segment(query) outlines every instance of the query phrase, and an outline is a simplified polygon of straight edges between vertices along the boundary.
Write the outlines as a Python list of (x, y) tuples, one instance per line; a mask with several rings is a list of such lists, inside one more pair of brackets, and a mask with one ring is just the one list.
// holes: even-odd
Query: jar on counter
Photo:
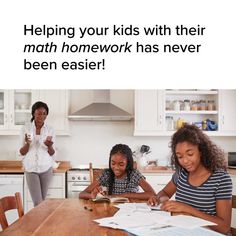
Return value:
[(171, 105), (171, 101), (170, 100), (166, 100), (166, 110), (171, 110), (172, 106)]
[(186, 111), (190, 111), (190, 100), (184, 100), (184, 110)]
[(196, 111), (198, 110), (198, 102), (194, 100), (192, 100), (191, 103), (191, 110)]
[(199, 110), (206, 110), (207, 106), (206, 108), (206, 101), (205, 100), (201, 100), (200, 103)]
[(172, 116), (166, 116), (166, 130), (170, 131), (174, 130), (174, 120)]
[(4, 101), (2, 100), (0, 100), (0, 109), (3, 109), (4, 107)]
[(176, 99), (173, 103), (173, 107), (175, 111), (179, 111), (180, 109), (180, 102), (177, 100)]
[(202, 130), (207, 130), (207, 120), (203, 120), (202, 123)]
[(176, 120), (176, 128), (178, 129), (182, 127), (183, 127), (184, 123), (185, 125), (185, 120), (181, 118), (178, 118), (177, 122)]
[(207, 106), (208, 110), (212, 111), (215, 110), (215, 105), (214, 100), (208, 100), (208, 102)]

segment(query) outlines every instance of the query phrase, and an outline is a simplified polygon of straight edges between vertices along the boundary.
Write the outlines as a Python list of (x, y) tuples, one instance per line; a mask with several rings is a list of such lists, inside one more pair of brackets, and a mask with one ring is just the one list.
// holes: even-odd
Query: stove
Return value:
[(89, 168), (82, 168), (84, 169), (77, 168), (73, 168), (68, 171), (67, 172), (67, 195), (66, 193), (67, 198), (77, 198), (79, 197), (79, 193), (83, 191), (85, 188), (89, 186), (91, 182), (90, 179), (90, 173)]

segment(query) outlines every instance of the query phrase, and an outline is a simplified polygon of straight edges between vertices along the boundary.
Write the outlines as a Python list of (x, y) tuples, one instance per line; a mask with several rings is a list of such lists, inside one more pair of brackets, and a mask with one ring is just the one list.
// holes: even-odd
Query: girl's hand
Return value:
[(91, 191), (91, 196), (92, 198), (96, 198), (97, 195), (105, 196), (108, 195), (107, 189), (108, 188), (103, 186), (99, 186), (95, 188), (94, 188), (92, 192)]
[(108, 190), (106, 186), (100, 186), (99, 189), (99, 193), (104, 196), (108, 195)]
[(150, 197), (148, 200), (148, 205), (155, 206), (160, 204), (164, 202), (169, 200), (169, 197), (165, 196), (163, 196), (159, 197), (155, 195), (155, 196)]
[(91, 193), (91, 197), (92, 199), (95, 198), (97, 198), (95, 197), (99, 194), (97, 193), (100, 193), (100, 186), (95, 188), (94, 188)]
[(148, 199), (148, 205), (153, 206), (159, 205), (159, 200), (158, 200), (156, 195), (152, 196)]
[(171, 200), (164, 202), (161, 206), (161, 210), (162, 210), (170, 212), (181, 212), (185, 213), (183, 212), (187, 213), (187, 205), (183, 203), (178, 202), (173, 200)]

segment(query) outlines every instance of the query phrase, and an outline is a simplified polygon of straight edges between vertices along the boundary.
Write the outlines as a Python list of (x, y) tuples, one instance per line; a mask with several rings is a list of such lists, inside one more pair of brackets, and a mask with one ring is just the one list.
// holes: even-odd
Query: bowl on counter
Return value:
[(171, 170), (166, 166), (159, 166), (149, 165), (144, 168), (147, 170), (154, 170), (152, 171), (159, 170)]

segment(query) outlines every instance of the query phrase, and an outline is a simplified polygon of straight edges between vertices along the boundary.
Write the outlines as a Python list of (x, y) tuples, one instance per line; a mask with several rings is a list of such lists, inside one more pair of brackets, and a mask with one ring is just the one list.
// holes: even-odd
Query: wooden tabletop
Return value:
[[(126, 236), (131, 234), (124, 231), (99, 226), (98, 224), (93, 221), (93, 219), (97, 219), (99, 218), (113, 216), (118, 209), (111, 204), (107, 203), (95, 203), (88, 200), (74, 199), (47, 199), (39, 205), (30, 211), (6, 229), (4, 232), (0, 233), (1, 236), (27, 236), (31, 235), (38, 236), (43, 236), (47, 235), (56, 236), (68, 236), (66, 235), (74, 236), (78, 235), (83, 236), (92, 236), (96, 235), (103, 236)], [(93, 211), (87, 210), (84, 208), (86, 206)]]

